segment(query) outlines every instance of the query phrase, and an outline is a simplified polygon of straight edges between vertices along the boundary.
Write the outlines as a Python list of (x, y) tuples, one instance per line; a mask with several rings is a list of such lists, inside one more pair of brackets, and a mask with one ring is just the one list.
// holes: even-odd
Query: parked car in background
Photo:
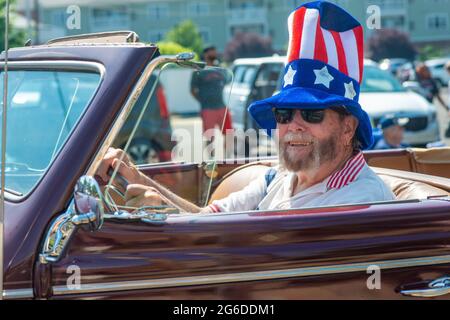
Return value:
[(166, 161), (171, 161), (171, 152), (175, 144), (171, 139), (172, 132), (170, 121), (170, 116), (164, 89), (160, 81), (156, 85), (155, 92), (151, 93), (157, 79), (155, 75), (151, 75), (151, 78), (144, 88), (135, 108), (131, 112), (115, 140), (113, 146), (119, 148), (124, 149), (126, 143), (137, 121), (140, 114), (145, 107), (143, 116), (128, 150), (134, 162), (138, 164)]
[(279, 80), (280, 72), (284, 67), (285, 57), (277, 56), (257, 58), (248, 58), (236, 59), (231, 67), (234, 77), (233, 86), (229, 100), (229, 109), (231, 113), (234, 128), (246, 130), (250, 128), (257, 128), (257, 126), (247, 112), (247, 108), (253, 101), (263, 99), (271, 96), (279, 85)]
[(364, 63), (364, 74), (361, 86), (359, 102), (371, 119), (374, 127), (378, 125), (380, 118), (386, 115), (393, 115), (404, 118), (409, 118), (409, 122), (405, 127), (404, 142), (414, 146), (424, 146), (428, 143), (440, 140), (438, 123), (436, 117), (436, 107), (430, 103), (422, 96), (415, 92), (405, 89), (393, 75), (366, 61)]
[(403, 58), (391, 58), (387, 59), (384, 59), (380, 61), (379, 65), (382, 70), (389, 71), (392, 75), (396, 76), (397, 74), (397, 70), (403, 65), (408, 62), (408, 60)]
[(450, 57), (446, 57), (448, 58), (440, 58), (427, 60), (425, 63), (426, 65), (429, 69), (431, 73), (433, 78), (442, 86), (448, 86), (450, 79), (450, 75), (445, 69), (445, 64), (450, 61)]

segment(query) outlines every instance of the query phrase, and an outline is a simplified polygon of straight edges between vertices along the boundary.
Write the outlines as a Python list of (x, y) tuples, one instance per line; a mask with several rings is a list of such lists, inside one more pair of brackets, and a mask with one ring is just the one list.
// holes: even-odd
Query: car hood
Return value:
[(413, 92), (406, 91), (404, 92), (385, 92), (371, 93), (361, 92), (359, 100), (360, 104), (365, 111), (372, 117), (378, 117), (385, 114), (394, 113), (421, 114), (429, 114), (435, 110), (434, 104), (433, 106), (425, 99), (421, 96)]

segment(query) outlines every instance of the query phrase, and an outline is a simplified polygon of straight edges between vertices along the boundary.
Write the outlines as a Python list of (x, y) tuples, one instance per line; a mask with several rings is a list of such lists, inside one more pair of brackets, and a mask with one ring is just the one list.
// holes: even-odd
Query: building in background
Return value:
[[(37, 33), (33, 38), (41, 42), (57, 37), (76, 34), (116, 30), (132, 30), (137, 32), (143, 41), (156, 42), (162, 40), (167, 32), (176, 24), (187, 19), (194, 20), (205, 43), (214, 43), (221, 52), (236, 31), (249, 31), (272, 37), (275, 50), (284, 51), (288, 41), (286, 18), (293, 9), (308, 1), (300, 0), (168, 0), (163, 1), (153, 0), (95, 0), (18, 0), (18, 7), (25, 8), (24, 3), (29, 2), (32, 7), (34, 17), (39, 21)], [(381, 28), (394, 28), (407, 32), (413, 42), (419, 46), (432, 45), (450, 53), (450, 0), (330, 0), (346, 9), (364, 24), (366, 38), (374, 31), (368, 29), (365, 22), (369, 16), (366, 9), (372, 5), (377, 5), (381, 11)], [(69, 29), (65, 24), (70, 14), (66, 9), (75, 4), (80, 8), (80, 29)]]

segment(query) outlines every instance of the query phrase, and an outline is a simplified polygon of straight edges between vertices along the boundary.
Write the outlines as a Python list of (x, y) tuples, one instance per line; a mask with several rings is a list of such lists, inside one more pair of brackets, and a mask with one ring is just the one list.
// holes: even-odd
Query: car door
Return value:
[(10, 92), (7, 129), (7, 170), (5, 175), (6, 187), (11, 190), (5, 196), (4, 265), (4, 297), (9, 298), (31, 298), (37, 294), (32, 290), (38, 286), (34, 281), (34, 266), (39, 257), (39, 243), (44, 238), (48, 223), (66, 209), (71, 197), (73, 187), (88, 165), (119, 110), (126, 102), (131, 90), (145, 67), (157, 52), (155, 47), (121, 46), (56, 46), (37, 46), (15, 49), (9, 53), (9, 87)]
[(100, 230), (93, 232), (78, 230), (70, 242), (66, 257), (51, 266), (51, 298), (99, 299), (110, 298), (191, 299), (402, 299), (417, 295), (444, 294), (434, 297), (448, 299), (450, 296), (427, 287), (432, 280), (439, 280), (442, 286), (448, 286), (448, 272), (450, 263), (449, 244), (450, 202), (441, 200), (429, 200), (371, 205), (362, 205), (282, 211), (199, 215), (169, 215), (165, 221), (130, 222), (106, 221)]

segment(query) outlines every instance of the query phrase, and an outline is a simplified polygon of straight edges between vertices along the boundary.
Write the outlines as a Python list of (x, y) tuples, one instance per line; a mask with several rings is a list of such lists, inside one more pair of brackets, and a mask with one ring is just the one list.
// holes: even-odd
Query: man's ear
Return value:
[(346, 116), (344, 122), (344, 133), (343, 131), (345, 138), (349, 141), (350, 145), (352, 140), (356, 132), (356, 130), (359, 124), (359, 122), (357, 118), (353, 116)]

